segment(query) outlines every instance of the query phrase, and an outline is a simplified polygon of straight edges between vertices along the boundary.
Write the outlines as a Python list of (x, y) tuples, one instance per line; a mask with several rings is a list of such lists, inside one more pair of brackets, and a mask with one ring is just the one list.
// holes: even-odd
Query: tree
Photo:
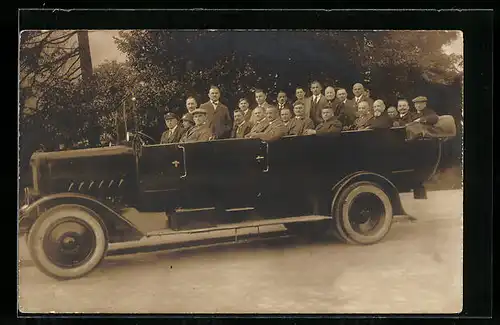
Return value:
[(364, 82), (375, 94), (392, 99), (403, 94), (409, 95), (417, 89), (428, 87), (433, 84), (452, 85), (461, 74), (456, 68), (457, 57), (445, 55), (440, 48), (457, 37), (457, 33), (447, 32), (394, 31), (372, 32), (274, 32), (220, 32), (198, 31), (178, 32), (142, 31), (121, 32), (117, 41), (119, 48), (126, 53), (131, 65), (141, 71), (149, 70), (153, 77), (153, 83), (170, 91), (165, 101), (179, 107), (187, 95), (194, 93), (205, 97), (210, 83), (220, 85), (225, 100), (234, 108), (238, 97), (249, 95), (254, 87), (264, 88), (274, 95), (281, 88), (293, 94), (295, 86), (308, 84), (315, 78), (327, 84), (348, 87), (356, 82)]
[(52, 31), (23, 31), (20, 38), (19, 71), (20, 100), (21, 112), (30, 114), (32, 110), (38, 109), (36, 100), (34, 100), (34, 105), (29, 105), (29, 100), (42, 97), (60, 82), (72, 82), (78, 80), (81, 75), (81, 71), (79, 63), (79, 50), (76, 40), (76, 31)]

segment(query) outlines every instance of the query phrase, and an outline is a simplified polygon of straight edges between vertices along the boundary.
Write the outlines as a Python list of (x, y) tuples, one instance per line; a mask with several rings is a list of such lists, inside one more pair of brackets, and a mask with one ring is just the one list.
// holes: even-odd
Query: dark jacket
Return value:
[(278, 111), (281, 111), (281, 109), (285, 108), (291, 109), (290, 110), (293, 114), (293, 109), (292, 105), (288, 102), (285, 102), (283, 106), (283, 108), (281, 107), (280, 106), (278, 102), (277, 101), (274, 105), (276, 108), (277, 106)]
[(255, 124), (253, 124), (249, 134), (259, 133), (264, 132), (267, 127), (269, 126), (269, 121), (266, 119), (268, 118), (264, 118), (259, 122), (255, 122)]
[(349, 126), (353, 124), (357, 117), (356, 116), (357, 109), (354, 102), (352, 100), (346, 99), (345, 103), (343, 102), (338, 101), (336, 106), (335, 109), (334, 115), (342, 122), (343, 126)]
[(340, 133), (342, 128), (342, 123), (335, 117), (333, 117), (328, 120), (321, 123), (316, 127), (316, 134), (317, 134)]
[(269, 141), (276, 140), (282, 137), (283, 136), (287, 135), (287, 128), (282, 121), (278, 118), (271, 122), (268, 122), (268, 125), (265, 130), (261, 133), (257, 134), (259, 138), (260, 138), (265, 141)]
[(245, 120), (243, 124), (241, 125), (234, 125), (232, 130), (231, 133), (231, 138), (243, 138), (249, 133), (251, 129), (251, 123)]
[(392, 121), (388, 115), (384, 112), (381, 116), (377, 117), (373, 116), (369, 121), (368, 119), (367, 126), (368, 128), (377, 129), (383, 129), (392, 127)]
[(244, 119), (248, 122), (254, 122), (250, 119), (252, 119), (253, 111), (253, 110), (249, 108), (246, 113), (242, 113), (244, 114)]
[(307, 100), (309, 104), (310, 108), (310, 117), (316, 125), (322, 123), (322, 119), (321, 115), (322, 109), (326, 106), (328, 101), (327, 101), (325, 96), (323, 95), (322, 94), (318, 102), (319, 103), (314, 103), (313, 100), (313, 96), (310, 96)]
[(303, 119), (296, 118), (292, 118), (288, 123), (286, 126), (288, 131), (287, 135), (302, 135), (305, 128), (305, 123)]
[(184, 132), (184, 129), (179, 125), (177, 125), (173, 133), (171, 134), (170, 135), (170, 130), (166, 130), (162, 135), (161, 137), (160, 144), (176, 143), (179, 142)]
[(421, 123), (429, 125), (433, 125), (437, 123), (438, 119), (438, 115), (431, 109), (426, 107), (421, 111), (420, 112), (416, 111), (413, 115), (413, 120), (420, 118), (422, 120)]
[(404, 126), (409, 123), (415, 120), (414, 115), (415, 114), (411, 111), (408, 111), (406, 115), (402, 117), (399, 115), (396, 117), (395, 122), (397, 122), (398, 126)]
[(368, 103), (371, 109), (373, 106), (374, 100), (372, 98), (368, 97), (367, 96), (363, 94), (358, 102), (356, 102), (356, 97), (354, 97), (352, 101), (353, 101), (355, 107), (357, 107), (357, 104), (360, 102), (364, 101), (368, 102)]
[(192, 127), (187, 133), (185, 138), (184, 136), (183, 138), (183, 142), (184, 142), (207, 141), (211, 139), (213, 135), (212, 131), (209, 127), (207, 122), (201, 125)]
[(227, 138), (230, 136), (230, 132), (232, 128), (233, 123), (231, 118), (227, 107), (219, 101), (216, 110), (210, 100), (207, 102), (202, 104), (199, 108), (207, 110), (207, 117), (208, 125), (217, 139)]

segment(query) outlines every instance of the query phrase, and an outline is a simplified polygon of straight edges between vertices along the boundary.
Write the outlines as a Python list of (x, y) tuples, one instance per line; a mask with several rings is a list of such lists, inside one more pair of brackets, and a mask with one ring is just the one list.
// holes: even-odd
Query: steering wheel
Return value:
[(156, 144), (156, 141), (150, 136), (146, 134), (139, 131), (137, 131), (134, 135), (138, 138), (141, 143), (141, 145)]

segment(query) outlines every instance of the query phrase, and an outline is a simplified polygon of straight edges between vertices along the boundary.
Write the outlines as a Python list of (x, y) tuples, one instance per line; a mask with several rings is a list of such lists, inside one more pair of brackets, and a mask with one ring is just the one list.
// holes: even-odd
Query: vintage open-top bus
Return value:
[[(27, 201), (20, 211), (20, 234), (26, 234), (29, 251), (36, 266), (47, 275), (60, 279), (69, 279), (83, 276), (94, 269), (106, 255), (108, 244), (136, 240), (146, 237), (197, 231), (211, 231), (274, 224), (284, 224), (289, 232), (296, 233), (333, 234), (348, 243), (371, 244), (381, 241), (391, 227), (393, 216), (405, 214), (399, 197), (399, 193), (415, 191), (415, 198), (426, 197), (422, 184), (434, 174), (440, 161), (443, 144), (448, 137), (424, 137), (408, 141), (405, 126), (383, 130), (348, 131), (330, 135), (290, 136), (269, 142), (258, 139), (226, 139), (203, 142), (164, 144), (155, 144), (136, 132), (132, 144), (88, 149), (34, 153), (31, 159), (33, 186), (26, 190)], [(128, 206), (142, 212), (165, 212), (166, 220), (165, 227), (152, 231), (144, 231), (120, 212)]]

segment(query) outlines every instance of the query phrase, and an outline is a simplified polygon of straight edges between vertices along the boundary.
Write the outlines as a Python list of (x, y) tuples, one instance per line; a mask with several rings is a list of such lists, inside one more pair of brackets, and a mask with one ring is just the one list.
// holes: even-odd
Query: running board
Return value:
[(292, 217), (271, 219), (267, 219), (252, 221), (243, 222), (231, 224), (224, 224), (208, 228), (193, 229), (187, 230), (183, 230), (175, 231), (170, 229), (154, 231), (148, 232), (145, 237), (162, 236), (181, 234), (190, 234), (203, 233), (227, 230), (235, 230), (239, 229), (266, 226), (285, 224), (289, 223), (308, 222), (327, 220), (331, 220), (333, 218), (329, 216), (300, 216), (296, 217)]

